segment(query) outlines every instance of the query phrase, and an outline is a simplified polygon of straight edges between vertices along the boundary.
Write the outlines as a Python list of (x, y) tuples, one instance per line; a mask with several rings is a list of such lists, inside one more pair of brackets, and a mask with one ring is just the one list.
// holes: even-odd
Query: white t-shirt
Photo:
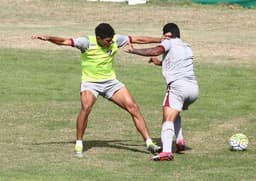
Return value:
[(185, 43), (180, 39), (178, 38), (174, 38), (176, 39), (171, 39), (162, 41), (160, 45), (161, 46), (165, 49), (165, 54), (163, 55), (162, 64), (162, 72), (167, 84), (179, 79), (188, 80), (195, 80), (195, 74), (193, 68), (193, 54), (191, 49), (189, 45)]

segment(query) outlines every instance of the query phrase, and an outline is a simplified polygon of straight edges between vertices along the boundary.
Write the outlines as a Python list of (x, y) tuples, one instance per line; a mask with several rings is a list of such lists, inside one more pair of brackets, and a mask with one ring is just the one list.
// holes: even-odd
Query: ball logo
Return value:
[(243, 151), (247, 149), (249, 142), (249, 141), (246, 135), (245, 135), (241, 133), (237, 133), (237, 134), (232, 135), (229, 140), (229, 142), (230, 150), (235, 151)]

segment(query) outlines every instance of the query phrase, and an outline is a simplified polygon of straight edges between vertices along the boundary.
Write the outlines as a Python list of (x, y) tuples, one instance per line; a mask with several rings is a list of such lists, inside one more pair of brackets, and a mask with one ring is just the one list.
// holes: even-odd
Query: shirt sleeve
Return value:
[(163, 47), (165, 51), (166, 52), (170, 50), (171, 46), (169, 45), (171, 45), (170, 40), (163, 40), (159, 46)]
[(118, 48), (124, 46), (124, 43), (125, 45), (128, 41), (129, 43), (129, 37), (128, 36), (120, 35), (117, 34), (116, 36), (118, 47)]
[(78, 37), (80, 38), (73, 38), (72, 40), (73, 42), (73, 46), (81, 50), (81, 52), (85, 52), (88, 48), (89, 46), (89, 42), (88, 38), (82, 37)]

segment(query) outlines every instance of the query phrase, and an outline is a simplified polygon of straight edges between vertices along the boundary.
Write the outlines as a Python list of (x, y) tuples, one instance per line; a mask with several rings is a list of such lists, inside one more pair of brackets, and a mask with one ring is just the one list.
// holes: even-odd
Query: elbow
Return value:
[(158, 56), (162, 54), (162, 51), (156, 50), (157, 51), (152, 51), (151, 57), (152, 56)]

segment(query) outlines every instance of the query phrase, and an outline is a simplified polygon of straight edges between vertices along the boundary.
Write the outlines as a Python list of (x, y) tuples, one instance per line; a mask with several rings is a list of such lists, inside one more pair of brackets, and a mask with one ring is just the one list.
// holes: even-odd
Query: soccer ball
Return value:
[(247, 136), (241, 133), (237, 133), (237, 134), (232, 135), (229, 140), (230, 150), (235, 151), (243, 151), (247, 149), (249, 141), (248, 140)]

